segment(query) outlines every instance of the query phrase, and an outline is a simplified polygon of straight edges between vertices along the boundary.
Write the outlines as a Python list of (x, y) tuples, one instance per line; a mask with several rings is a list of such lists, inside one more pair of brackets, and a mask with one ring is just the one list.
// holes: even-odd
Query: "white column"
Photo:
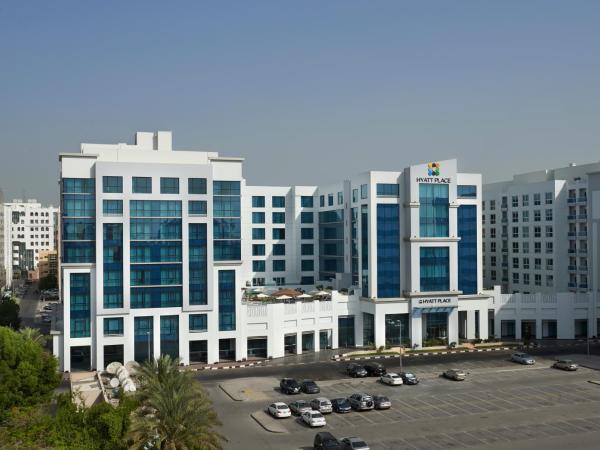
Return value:
[[(475, 327), (476, 329), (475, 320), (475, 311), (473, 310), (467, 310), (467, 314), (466, 335), (467, 339), (475, 339)], [(454, 341), (457, 342), (458, 345), (458, 341)]]
[(413, 310), (413, 312), (410, 316), (411, 340), (412, 347), (416, 344), (420, 349), (422, 346), (422, 342), (423, 338), (422, 333), (422, 319), (421, 314), (416, 315)]
[(458, 344), (458, 308), (452, 308), (451, 312), (448, 313), (448, 344), (454, 342)]
[(385, 346), (386, 342), (385, 341), (385, 316), (384, 312), (376, 307), (375, 306), (374, 316), (375, 338), (375, 345), (377, 349), (381, 346)]

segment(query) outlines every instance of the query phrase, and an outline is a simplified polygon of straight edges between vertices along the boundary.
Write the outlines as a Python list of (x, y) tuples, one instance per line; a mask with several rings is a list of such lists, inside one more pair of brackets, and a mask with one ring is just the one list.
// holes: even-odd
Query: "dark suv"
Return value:
[(386, 373), (386, 369), (382, 364), (375, 362), (371, 362), (366, 364), (365, 363), (364, 367), (367, 372), (369, 376), (381, 376), (385, 374)]
[(346, 370), (349, 376), (354, 377), (366, 377), (368, 374), (364, 367), (356, 363), (352, 363), (348, 365)]
[(294, 379), (288, 378), (283, 378), (280, 382), (280, 388), (283, 393), (288, 394), (299, 394), (301, 390), (300, 384)]
[(308, 394), (315, 394), (320, 393), (320, 389), (319, 387), (314, 381), (310, 380), (304, 380), (300, 385), (301, 391), (302, 391)]
[(313, 446), (315, 450), (343, 450), (343, 446), (331, 433), (327, 432), (320, 432), (315, 435)]

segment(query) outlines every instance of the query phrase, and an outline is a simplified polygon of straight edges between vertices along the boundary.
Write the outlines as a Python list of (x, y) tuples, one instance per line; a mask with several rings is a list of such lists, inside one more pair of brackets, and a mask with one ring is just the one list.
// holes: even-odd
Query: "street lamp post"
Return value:
[(399, 360), (400, 372), (403, 372), (403, 362), (402, 358), (403, 354), (402, 349), (403, 351), (402, 340), (402, 322), (400, 318), (399, 321), (399, 332), (400, 336), (399, 345)]

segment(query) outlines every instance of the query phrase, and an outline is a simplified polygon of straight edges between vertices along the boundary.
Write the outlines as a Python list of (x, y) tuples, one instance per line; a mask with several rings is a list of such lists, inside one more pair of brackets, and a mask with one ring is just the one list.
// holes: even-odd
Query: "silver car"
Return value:
[(342, 448), (345, 450), (370, 450), (370, 447), (366, 443), (366, 442), (361, 439), (357, 437), (348, 437), (341, 440)]
[(389, 398), (385, 396), (378, 395), (374, 395), (373, 398), (375, 409), (387, 409), (391, 408), (391, 402)]
[(513, 353), (511, 357), (511, 361), (526, 365), (531, 365), (535, 364), (535, 361), (533, 357), (526, 353), (518, 352), (517, 353)]
[(466, 377), (465, 372), (459, 369), (449, 369), (445, 371), (444, 371), (442, 375), (446, 378), (456, 381), (464, 381)]
[(330, 400), (326, 398), (322, 397), (320, 397), (313, 399), (310, 403), (312, 409), (318, 411), (323, 414), (327, 414), (332, 413), (333, 409), (332, 408), (332, 404)]
[(307, 411), (311, 411), (312, 409), (310, 403), (304, 400), (300, 400), (289, 403), (289, 408), (293, 414), (300, 415), (305, 412)]
[(571, 360), (557, 360), (553, 365), (552, 367), (563, 370), (570, 371), (576, 371), (578, 368), (577, 364), (575, 363)]
[(365, 411), (374, 409), (374, 402), (372, 396), (362, 393), (356, 393), (351, 395), (348, 399), (352, 408), (358, 411)]

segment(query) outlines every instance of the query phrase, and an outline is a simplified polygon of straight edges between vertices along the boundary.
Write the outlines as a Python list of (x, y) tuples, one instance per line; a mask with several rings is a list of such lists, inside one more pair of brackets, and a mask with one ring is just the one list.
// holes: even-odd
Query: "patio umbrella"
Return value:
[(302, 294), (297, 296), (296, 298), (303, 299), (312, 298), (312, 296), (304, 293)]
[(259, 299), (263, 299), (270, 298), (270, 296), (263, 293), (260, 293), (254, 296), (254, 297)]
[(326, 291), (319, 291), (313, 294), (316, 296), (326, 296), (330, 295), (330, 293)]
[(286, 295), (281, 295), (275, 298), (278, 300), (288, 300), (294, 298)]

